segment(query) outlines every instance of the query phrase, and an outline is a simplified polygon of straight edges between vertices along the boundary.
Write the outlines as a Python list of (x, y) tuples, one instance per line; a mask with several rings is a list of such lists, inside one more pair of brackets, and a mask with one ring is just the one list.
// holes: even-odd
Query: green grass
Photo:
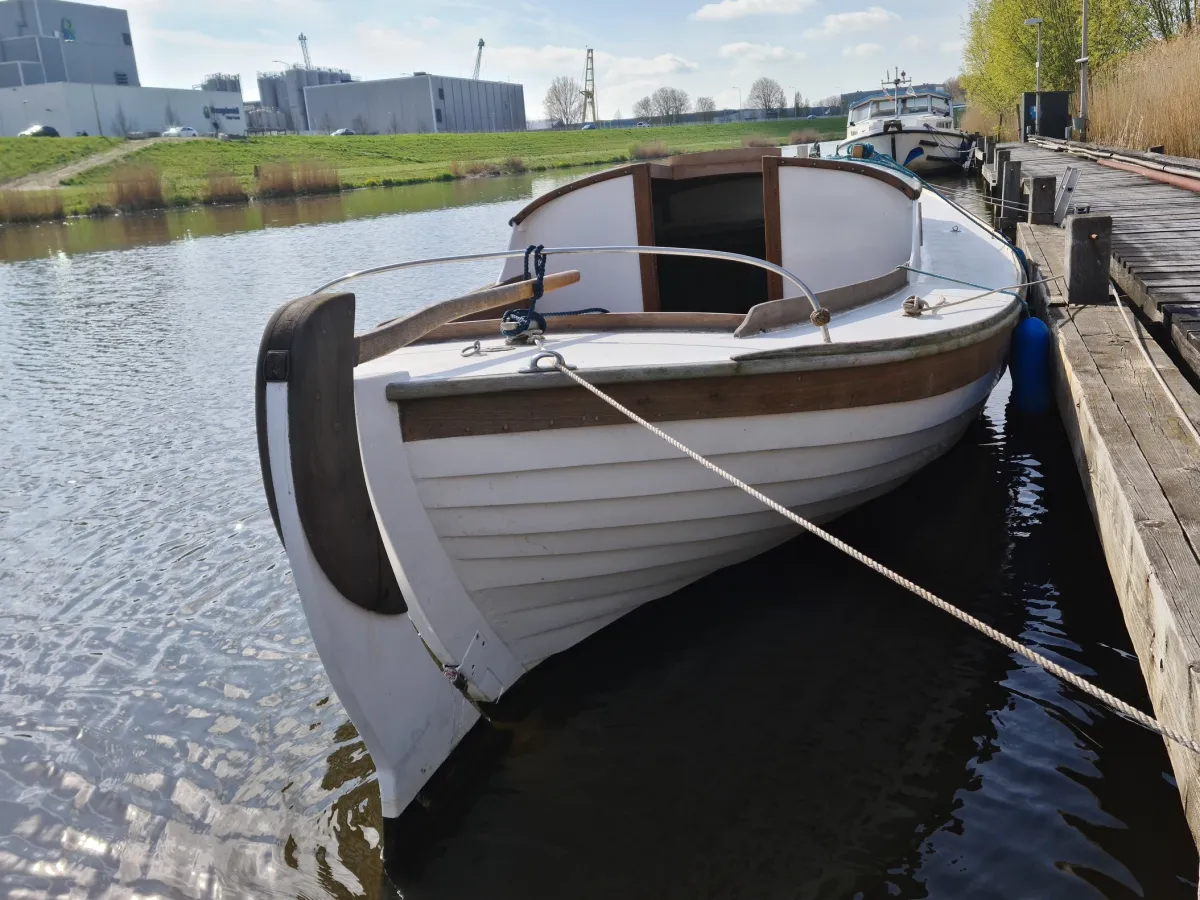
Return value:
[(89, 137), (81, 138), (0, 138), (0, 183), (30, 174), (63, 166), (107, 149), (121, 141), (115, 138)]
[[(209, 171), (230, 173), (248, 190), (252, 190), (254, 168), (273, 162), (311, 160), (335, 167), (345, 188), (448, 180), (474, 163), (502, 163), (517, 158), (530, 170), (624, 162), (635, 145), (665, 140), (670, 153), (739, 147), (747, 136), (769, 137), (783, 143), (794, 129), (812, 128), (831, 138), (844, 136), (844, 118), (803, 121), (781, 121), (634, 129), (483, 134), (447, 134), (360, 136), (351, 137), (263, 136), (244, 142), (193, 141), (155, 144), (127, 156), (117, 165), (146, 164), (157, 166), (162, 172), (168, 198), (197, 199), (204, 195)], [(91, 170), (66, 183), (79, 188), (95, 188), (111, 181), (114, 165)]]

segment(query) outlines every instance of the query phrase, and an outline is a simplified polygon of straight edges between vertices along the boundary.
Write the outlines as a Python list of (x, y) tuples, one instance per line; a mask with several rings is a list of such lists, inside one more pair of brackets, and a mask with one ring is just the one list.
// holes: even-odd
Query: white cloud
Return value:
[(900, 19), (898, 15), (881, 7), (874, 6), (865, 10), (825, 15), (821, 28), (807, 29), (804, 33), (804, 38), (826, 38), (844, 34), (860, 32), (887, 25)]
[(904, 49), (913, 50), (917, 50), (923, 48), (926, 44), (925, 39), (919, 35), (910, 35), (903, 40), (901, 45)]
[(938, 49), (943, 53), (952, 54), (956, 54), (960, 53), (963, 47), (963, 42), (961, 39), (939, 42)]
[(725, 20), (757, 15), (784, 15), (798, 13), (813, 5), (816, 0), (719, 0), (719, 2), (705, 4), (693, 14), (694, 18), (702, 20)]
[(850, 47), (846, 47), (843, 51), (843, 55), (858, 58), (866, 58), (874, 56), (880, 53), (884, 49), (880, 44), (874, 43), (861, 43)]
[(720, 58), (734, 59), (742, 63), (760, 63), (774, 61), (796, 60), (806, 58), (806, 54), (802, 52), (792, 51), (784, 47), (766, 43), (758, 44), (747, 42), (736, 42), (721, 46), (718, 51)]
[(597, 70), (603, 81), (617, 81), (636, 78), (654, 78), (691, 72), (700, 69), (698, 64), (674, 54), (664, 53), (652, 58), (632, 57), (616, 57), (603, 53), (595, 54)]

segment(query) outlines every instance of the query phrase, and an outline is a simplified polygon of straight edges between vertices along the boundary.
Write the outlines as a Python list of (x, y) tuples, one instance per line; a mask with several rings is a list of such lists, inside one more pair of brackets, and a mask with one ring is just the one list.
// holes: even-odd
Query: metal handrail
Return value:
[[(617, 246), (543, 248), (542, 252), (548, 257), (554, 254), (620, 253), (625, 254), (679, 256), (709, 258), (751, 265), (780, 276), (795, 285), (808, 300), (815, 312), (829, 314), (820, 304), (815, 295), (803, 281), (782, 267), (758, 258), (724, 251), (690, 248), (639, 246)], [(358, 278), (393, 271), (457, 262), (525, 257), (525, 249), (430, 258), (389, 264), (349, 273), (326, 283), (315, 289), (313, 293), (320, 293)], [(819, 325), (824, 343), (831, 343), (827, 325)]]

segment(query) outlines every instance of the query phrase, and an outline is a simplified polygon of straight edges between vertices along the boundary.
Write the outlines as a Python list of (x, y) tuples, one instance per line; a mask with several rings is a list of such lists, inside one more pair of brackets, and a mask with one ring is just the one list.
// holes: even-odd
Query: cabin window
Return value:
[(929, 97), (906, 97), (902, 99), (902, 114), (909, 115), (907, 114), (925, 113), (929, 111)]
[(888, 115), (895, 115), (896, 111), (896, 105), (894, 100), (887, 100), (885, 101), (876, 101), (871, 104), (873, 118), (874, 117)]
[(868, 106), (861, 106), (850, 111), (850, 119), (852, 123), (857, 123), (866, 119), (868, 115)]
[(942, 115), (950, 115), (950, 103), (946, 98), (936, 97), (933, 100), (933, 110), (935, 114)]
[[(766, 255), (761, 173), (752, 173), (675, 181), (656, 178), (652, 183), (655, 243), (660, 246), (675, 246), (733, 252), (764, 259)], [(665, 312), (715, 312), (744, 314), (754, 305), (767, 299), (766, 271), (741, 264), (709, 259), (665, 256), (657, 258), (660, 309)]]

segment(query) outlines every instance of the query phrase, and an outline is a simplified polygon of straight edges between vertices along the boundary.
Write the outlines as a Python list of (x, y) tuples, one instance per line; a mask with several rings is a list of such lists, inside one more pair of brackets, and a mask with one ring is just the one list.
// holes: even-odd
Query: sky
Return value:
[(943, 80), (959, 71), (965, 0), (825, 0), (563, 0), (552, 6), (531, 2), (501, 3), (479, 0), (104, 0), (104, 5), (128, 9), (142, 85), (191, 88), (210, 72), (240, 73), (245, 99), (257, 99), (256, 73), (300, 61), (297, 34), (307, 34), (313, 65), (343, 69), (365, 79), (393, 77), (418, 71), (469, 78), (479, 38), (485, 39), (481, 77), (524, 84), (527, 118), (542, 119), (542, 99), (551, 80), (560, 74), (582, 79), (587, 46), (595, 51), (597, 108), (601, 118), (632, 115), (633, 102), (664, 84), (715, 99), (718, 107), (736, 107), (758, 76), (776, 78), (790, 98), (797, 90), (812, 102), (836, 93), (877, 88), (888, 69), (899, 66), (918, 82)]

